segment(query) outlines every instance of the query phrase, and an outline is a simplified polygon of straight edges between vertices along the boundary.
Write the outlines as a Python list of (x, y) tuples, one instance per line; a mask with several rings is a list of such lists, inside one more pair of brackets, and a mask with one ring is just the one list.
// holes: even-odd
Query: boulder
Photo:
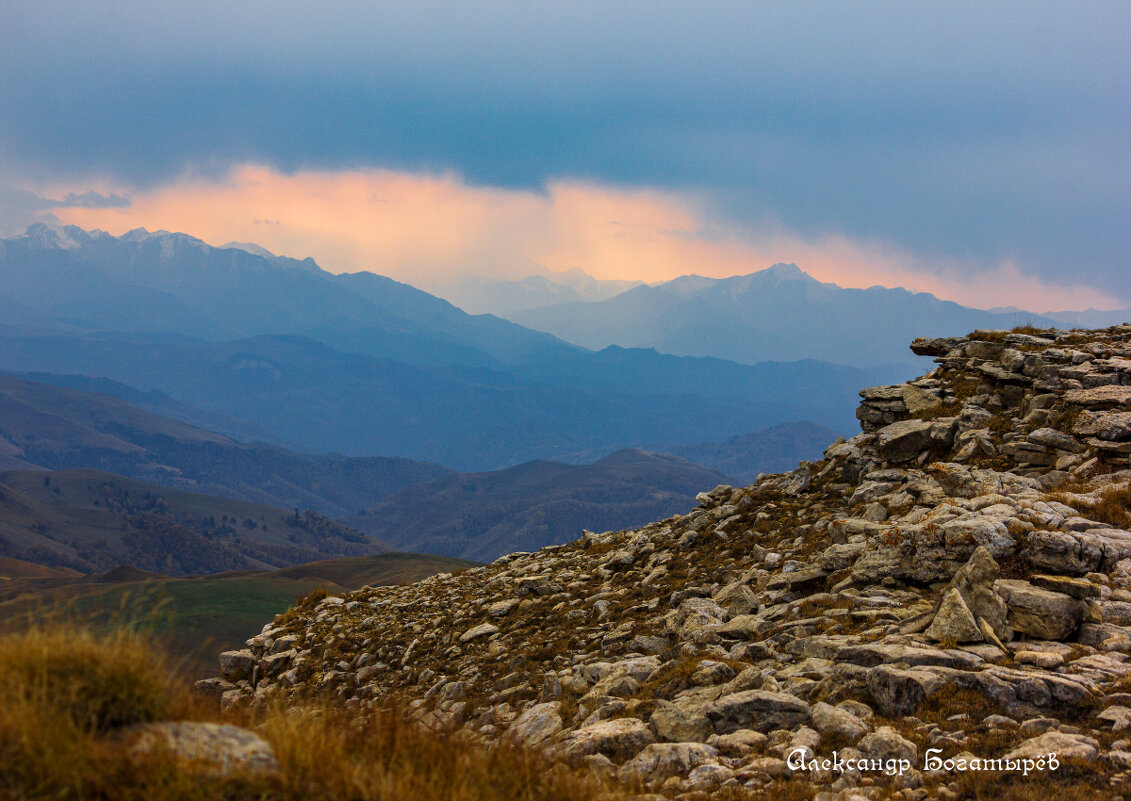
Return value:
[(686, 775), (695, 768), (717, 756), (718, 752), (714, 747), (705, 744), (693, 742), (654, 743), (647, 746), (639, 753), (620, 768), (618, 775), (624, 781), (635, 779), (657, 780), (675, 776)]
[(226, 776), (233, 773), (260, 772), (274, 772), (278, 770), (278, 763), (271, 746), (256, 733), (234, 725), (199, 722), (161, 722), (134, 726), (128, 733), (131, 753), (142, 755), (160, 751), (167, 751), (179, 760), (210, 774)]
[(510, 731), (512, 737), (526, 746), (536, 746), (551, 738), (562, 730), (563, 725), (560, 713), (560, 703), (555, 701), (533, 705), (523, 712), (512, 724)]
[(464, 632), (459, 639), (463, 644), (479, 638), (489, 636), (498, 632), (498, 628), (494, 625), (489, 623), (483, 623)]
[(853, 742), (868, 732), (869, 728), (863, 721), (843, 708), (833, 706), (823, 702), (819, 702), (812, 706), (811, 719), (813, 728), (822, 734), (826, 734), (843, 741)]
[(1095, 761), (1099, 755), (1099, 743), (1094, 739), (1081, 734), (1064, 733), (1059, 731), (1050, 731), (1025, 741), (1005, 755), (1005, 759), (1036, 759), (1055, 754), (1062, 764), (1066, 759), (1073, 758), (1088, 761)]
[(1087, 616), (1087, 606), (1085, 602), (1062, 593), (1039, 588), (1025, 581), (1015, 580), (1000, 580), (994, 585), (1005, 600), (1009, 610), (1008, 623), (1016, 631), (1037, 639), (1064, 640), (1074, 633)]
[(810, 707), (805, 701), (785, 693), (762, 690), (750, 690), (725, 696), (706, 707), (706, 714), (718, 734), (727, 734), (743, 728), (766, 732), (782, 728), (795, 728), (808, 722), (810, 718)]
[(994, 583), (1000, 573), (1000, 569), (987, 546), (979, 545), (964, 566), (959, 569), (948, 586), (960, 594), (966, 607), (974, 618), (985, 620), (991, 627), (998, 638), (1008, 640), (1012, 636), (1007, 621), (1008, 610), (1004, 601), (994, 589)]
[(984, 639), (977, 623), (958, 590), (952, 587), (945, 593), (939, 609), (930, 625), (924, 633), (929, 638), (939, 642), (955, 644), (965, 642), (980, 642)]
[(904, 760), (909, 761), (913, 764), (917, 761), (918, 751), (914, 744), (890, 727), (882, 726), (861, 739), (857, 744), (856, 748), (866, 757), (871, 759), (890, 760)]
[(223, 652), (219, 655), (218, 659), (221, 676), (231, 682), (236, 682), (242, 679), (251, 680), (256, 664), (256, 660), (250, 649), (242, 649)]
[(893, 423), (878, 430), (876, 444), (882, 457), (890, 461), (908, 461), (916, 457), (930, 445), (932, 421), (912, 419)]
[(707, 701), (693, 696), (677, 698), (673, 701), (658, 699), (649, 723), (659, 739), (666, 741), (679, 742), (704, 742), (715, 732), (706, 711)]
[(887, 717), (896, 718), (914, 714), (927, 698), (931, 697), (942, 688), (945, 682), (938, 674), (927, 670), (904, 669), (888, 665), (878, 665), (867, 672), (865, 683), (880, 713)]
[(600, 754), (616, 761), (622, 761), (630, 758), (655, 741), (654, 735), (642, 721), (635, 718), (628, 717), (597, 722), (569, 732), (561, 742), (561, 753), (568, 758), (574, 758)]

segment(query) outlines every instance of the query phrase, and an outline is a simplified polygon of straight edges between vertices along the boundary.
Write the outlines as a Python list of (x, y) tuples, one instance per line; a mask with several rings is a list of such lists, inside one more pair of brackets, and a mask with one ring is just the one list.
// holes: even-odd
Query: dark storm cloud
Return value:
[(233, 161), (263, 161), (284, 169), (374, 166), (457, 171), (473, 182), (504, 186), (537, 186), (565, 175), (622, 184), (701, 190), (722, 217), (755, 227), (768, 217), (795, 230), (889, 240), (919, 252), (982, 262), (1012, 258), (1049, 279), (1072, 272), (1105, 291), (1127, 297), (1129, 181), (1129, 12), (1126, 4), (956, 3), (616, 3), (548, 4), (456, 3), (375, 5), (279, 1), (262, 3), (104, 4), (4, 4), (6, 76), (0, 83), (0, 149), (19, 175), (69, 180), (105, 175), (142, 188), (192, 169), (221, 173)]

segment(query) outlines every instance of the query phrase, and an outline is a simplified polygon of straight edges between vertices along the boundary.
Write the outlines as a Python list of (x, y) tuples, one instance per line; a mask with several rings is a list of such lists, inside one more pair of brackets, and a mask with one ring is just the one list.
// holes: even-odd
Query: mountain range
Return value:
[[(71, 385), (82, 383), (74, 377), (37, 374), (38, 382), (0, 374), (0, 470), (29, 469), (61, 470), (87, 467), (196, 493), (239, 499), (289, 509), (311, 509), (327, 516), (347, 516), (408, 486), (448, 474), (449, 470), (438, 465), (387, 457), (308, 456), (263, 443), (243, 443), (192, 424), (153, 413), (108, 394), (41, 382), (52, 377)], [(195, 417), (190, 407), (174, 406), (185, 417)], [(93, 383), (100, 389), (108, 389), (105, 380)]]
[(672, 443), (713, 441), (801, 418), (845, 432), (853, 429), (856, 387), (906, 378), (907, 365), (853, 368), (812, 360), (745, 365), (719, 359), (676, 357), (652, 350), (612, 347), (596, 352), (488, 315), (471, 315), (432, 295), (372, 273), (333, 275), (313, 263), (235, 247), (215, 248), (182, 233), (133, 231), (122, 236), (35, 224), (25, 235), (0, 242), (0, 302), (13, 312), (0, 327), (0, 370), (109, 378), (104, 391), (161, 398), (212, 417), (192, 420), (244, 439), (254, 438), (304, 452), (411, 458), (466, 471), (494, 470), (536, 459), (587, 462), (628, 446), (660, 451)]
[(904, 344), (915, 337), (952, 335), (978, 329), (1006, 329), (1025, 324), (1054, 328), (1058, 322), (1024, 311), (991, 312), (970, 308), (929, 295), (896, 288), (847, 289), (816, 280), (792, 264), (779, 264), (755, 273), (719, 279), (690, 275), (652, 286), (639, 286), (603, 301), (563, 303), (508, 313), (508, 318), (530, 328), (547, 332), (574, 344), (597, 349), (613, 345), (629, 348), (653, 348), (664, 353), (688, 356), (708, 356), (752, 364), (768, 360), (818, 359), (859, 366), (910, 362)]

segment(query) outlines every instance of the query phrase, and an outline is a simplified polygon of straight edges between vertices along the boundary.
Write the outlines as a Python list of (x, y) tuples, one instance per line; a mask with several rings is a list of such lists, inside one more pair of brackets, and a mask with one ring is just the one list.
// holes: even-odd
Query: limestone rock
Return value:
[(1085, 621), (1087, 608), (1085, 603), (1068, 595), (1039, 588), (1025, 581), (1011, 580), (999, 580), (995, 585), (1004, 598), (1009, 609), (1008, 622), (1013, 629), (1032, 637), (1051, 640), (1065, 640)]
[(654, 742), (654, 735), (643, 722), (635, 718), (620, 718), (612, 720), (598, 722), (572, 731), (567, 734), (561, 745), (563, 755), (573, 758), (597, 754), (601, 754), (618, 762), (633, 757), (645, 747)]
[(879, 711), (885, 716), (895, 718), (914, 714), (927, 698), (931, 697), (943, 687), (945, 682), (934, 672), (918, 669), (903, 669), (888, 665), (878, 665), (867, 672), (866, 685)]
[(244, 679), (251, 679), (256, 665), (255, 657), (249, 649), (222, 652), (218, 657), (221, 675), (230, 682), (234, 682)]
[(1057, 731), (1049, 731), (1043, 734), (1025, 741), (1004, 756), (1008, 759), (1035, 759), (1054, 754), (1062, 761), (1072, 758), (1093, 762), (1099, 755), (1099, 744), (1095, 739), (1081, 734), (1070, 734)]
[(823, 702), (819, 702), (812, 707), (811, 718), (814, 729), (823, 734), (827, 734), (843, 741), (854, 741), (868, 732), (869, 728), (864, 722), (843, 708), (833, 706)]
[(517, 740), (527, 746), (536, 746), (551, 738), (562, 730), (563, 725), (560, 713), (560, 702), (553, 701), (533, 705), (515, 720), (510, 730), (510, 734)]
[(1005, 640), (1010, 639), (1011, 635), (1007, 620), (1008, 611), (1005, 603), (995, 590), (994, 583), (1000, 573), (1000, 569), (987, 546), (982, 545), (976, 548), (965, 565), (955, 574), (950, 583), (950, 588), (957, 590), (972, 616), (985, 620), (989, 624), (998, 638)]
[(714, 747), (700, 743), (689, 743), (654, 743), (647, 746), (633, 758), (621, 766), (619, 774), (623, 781), (635, 778), (653, 780), (688, 774), (695, 768), (717, 756), (718, 752)]
[(914, 744), (890, 727), (883, 726), (864, 737), (857, 744), (857, 749), (866, 757), (874, 759), (889, 760), (889, 759), (910, 761), (913, 765), (917, 762), (918, 750)]
[(498, 628), (494, 625), (489, 623), (483, 623), (464, 632), (460, 637), (460, 642), (466, 643), (479, 638), (489, 636), (498, 632)]
[(766, 732), (781, 728), (792, 728), (807, 723), (810, 717), (810, 709), (807, 703), (789, 694), (762, 690), (751, 690), (722, 697), (706, 708), (706, 715), (711, 721), (716, 733), (725, 734), (744, 729)]
[(947, 591), (931, 624), (924, 633), (928, 638), (945, 643), (982, 642), (983, 637), (977, 623), (957, 589), (953, 587)]
[(880, 453), (885, 459), (898, 462), (910, 460), (929, 445), (932, 422), (925, 420), (903, 420), (884, 427), (877, 432), (877, 446)]

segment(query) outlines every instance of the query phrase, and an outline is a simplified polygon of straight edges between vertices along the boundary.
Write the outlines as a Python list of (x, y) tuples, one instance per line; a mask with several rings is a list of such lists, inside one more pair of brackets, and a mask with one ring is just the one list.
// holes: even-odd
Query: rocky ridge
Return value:
[[(457, 726), (478, 739), (509, 737), (593, 767), (661, 798), (774, 797), (786, 790), (819, 798), (958, 798), (982, 773), (928, 769), (923, 758), (1023, 760), (1058, 754), (1060, 770), (1020, 779), (1110, 783), (1112, 798), (1131, 786), (1131, 488), (1131, 324), (1093, 331), (979, 331), (961, 338), (915, 340), (912, 351), (936, 357), (937, 367), (918, 381), (863, 390), (858, 416), (864, 433), (830, 445), (822, 459), (737, 489), (725, 485), (699, 495), (696, 510), (631, 531), (586, 533), (579, 540), (406, 586), (366, 588), (342, 597), (311, 597), (220, 660), (222, 677), (199, 684), (228, 706), (314, 693), (360, 709), (398, 701), (429, 726)], [(842, 760), (874, 760), (845, 770), (821, 762), (835, 751)], [(869, 769), (906, 760), (906, 770)]]

